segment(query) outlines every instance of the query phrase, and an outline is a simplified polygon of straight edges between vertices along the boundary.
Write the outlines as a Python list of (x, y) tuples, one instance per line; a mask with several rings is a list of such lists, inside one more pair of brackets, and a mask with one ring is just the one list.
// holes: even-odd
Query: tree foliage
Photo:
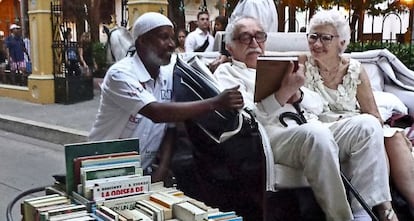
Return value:
[(88, 31), (90, 29), (92, 40), (94, 41), (98, 40), (99, 32), (98, 28), (100, 23), (110, 23), (110, 15), (114, 13), (114, 0), (72, 0), (70, 1), (66, 0), (62, 0), (63, 11), (63, 15), (65, 19), (76, 23), (79, 30), (87, 30), (84, 26), (86, 20), (89, 25)]
[[(284, 21), (285, 17), (284, 8), (289, 6), (289, 11), (297, 11), (309, 10), (309, 18), (320, 8), (325, 9), (329, 9), (337, 7), (343, 7), (348, 10), (352, 12), (350, 20), (350, 25), (352, 33), (351, 41), (355, 41), (356, 38), (355, 33), (359, 33), (361, 35), (362, 33), (364, 21), (364, 15), (367, 14), (375, 16), (383, 15), (387, 14), (391, 12), (396, 12), (407, 11), (407, 5), (405, 5), (398, 0), (396, 0), (390, 3), (388, 0), (274, 0), (278, 5), (279, 16), (283, 17), (278, 21)], [(378, 6), (382, 3), (388, 3), (386, 8), (382, 8)], [(293, 31), (296, 29), (290, 26), (296, 24), (290, 24), (289, 22), (289, 31)], [(283, 23), (278, 31), (284, 31)], [(358, 31), (354, 29), (358, 26)], [(289, 20), (293, 19), (289, 17)], [(362, 36), (357, 36), (359, 38)]]

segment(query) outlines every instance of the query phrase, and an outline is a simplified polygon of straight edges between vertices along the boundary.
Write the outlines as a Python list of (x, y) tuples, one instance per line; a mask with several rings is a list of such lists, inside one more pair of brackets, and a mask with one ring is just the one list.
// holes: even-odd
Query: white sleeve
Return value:
[(129, 79), (123, 74), (117, 70), (109, 70), (102, 85), (102, 93), (107, 97), (112, 100), (115, 104), (126, 111), (131, 114), (137, 114), (141, 108), (148, 104), (152, 102), (157, 102), (156, 98), (143, 87), (139, 82), (135, 80)]
[(249, 16), (258, 19), (260, 23), (263, 27), (266, 32), (277, 32), (278, 28), (278, 19), (276, 7), (273, 0), (245, 0), (239, 2), (236, 6), (230, 18), (229, 24), (232, 20), (233, 22), (235, 18), (242, 16)]
[(307, 111), (305, 112), (311, 113), (317, 115), (321, 114), (323, 111), (324, 102), (322, 98), (318, 93), (311, 90), (307, 88), (303, 87), (300, 89), (302, 90), (304, 94), (303, 99), (301, 103), (301, 107), (302, 107)]
[(196, 44), (196, 40), (194, 34), (194, 32), (190, 32), (192, 33), (189, 33), (185, 40), (185, 52), (194, 52)]

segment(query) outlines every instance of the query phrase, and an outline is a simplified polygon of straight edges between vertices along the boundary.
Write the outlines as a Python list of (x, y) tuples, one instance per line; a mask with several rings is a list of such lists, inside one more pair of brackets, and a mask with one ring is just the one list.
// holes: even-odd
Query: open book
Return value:
[[(200, 60), (198, 56), (194, 56), (186, 62), (182, 58), (178, 57), (174, 71), (174, 81), (175, 101), (182, 102), (207, 99), (218, 95), (221, 91), (219, 84), (210, 71)], [(206, 135), (216, 143), (220, 143), (226, 141), (241, 130), (243, 123), (243, 117), (237, 110), (215, 110), (214, 112), (210, 112), (191, 120), (206, 134)]]
[(293, 61), (295, 65), (295, 70), (297, 70), (298, 62), (298, 56), (260, 56), (257, 61), (255, 90), (254, 101), (258, 102), (262, 100), (278, 90), (280, 88), (283, 77), (288, 68), (290, 61)]

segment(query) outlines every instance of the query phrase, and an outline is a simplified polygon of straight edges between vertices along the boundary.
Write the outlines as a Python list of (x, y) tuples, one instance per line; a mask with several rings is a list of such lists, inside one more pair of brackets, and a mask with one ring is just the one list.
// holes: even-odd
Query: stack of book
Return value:
[(77, 157), (73, 159), (74, 183), (77, 187), (77, 192), (89, 200), (97, 202), (109, 199), (124, 197), (149, 192), (151, 180), (150, 176), (143, 176), (143, 171), (140, 164), (140, 156), (135, 150), (130, 152), (115, 153), (87, 156)]
[(45, 191), (48, 195), (25, 200), (21, 206), (23, 221), (56, 221), (63, 220), (82, 221), (87, 220), (110, 221), (132, 221), (136, 220), (147, 221), (215, 221), (221, 220), (236, 221), (243, 220), (234, 211), (223, 212), (216, 208), (210, 207), (201, 202), (187, 196), (181, 191), (173, 187), (165, 187), (163, 182), (151, 183), (151, 177), (143, 174), (137, 149), (138, 139), (124, 139), (119, 140), (100, 142), (93, 142), (65, 145), (65, 151), (66, 169), (65, 192), (62, 183), (56, 183)]
[(58, 194), (52, 194), (43, 196), (27, 199), (22, 202), (21, 207), (22, 221), (49, 221), (72, 220), (84, 221), (91, 220), (95, 220), (94, 215), (87, 211), (85, 205), (73, 204), (67, 196), (63, 196)]
[(116, 220), (123, 221), (133, 221), (137, 220), (146, 221), (219, 221), (217, 220), (238, 221), (243, 220), (243, 218), (237, 215), (234, 211), (224, 212), (221, 211), (217, 208), (213, 208), (199, 201), (187, 196), (181, 191), (174, 188), (158, 187), (154, 187), (153, 190), (147, 193), (134, 196), (130, 196), (99, 202), (95, 211), (95, 215), (104, 221), (112, 221)]

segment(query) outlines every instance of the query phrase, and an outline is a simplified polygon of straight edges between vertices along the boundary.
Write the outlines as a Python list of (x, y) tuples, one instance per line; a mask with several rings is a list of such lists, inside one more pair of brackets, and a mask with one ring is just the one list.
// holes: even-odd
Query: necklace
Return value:
[[(333, 68), (328, 68), (327, 65), (324, 65), (319, 62), (318, 61), (318, 65), (317, 65), (319, 73), (323, 81), (330, 81), (336, 78), (341, 75), (339, 72), (340, 69), (342, 65), (342, 60), (340, 59), (337, 63), (337, 65), (331, 66)], [(323, 67), (320, 67), (321, 66)]]

